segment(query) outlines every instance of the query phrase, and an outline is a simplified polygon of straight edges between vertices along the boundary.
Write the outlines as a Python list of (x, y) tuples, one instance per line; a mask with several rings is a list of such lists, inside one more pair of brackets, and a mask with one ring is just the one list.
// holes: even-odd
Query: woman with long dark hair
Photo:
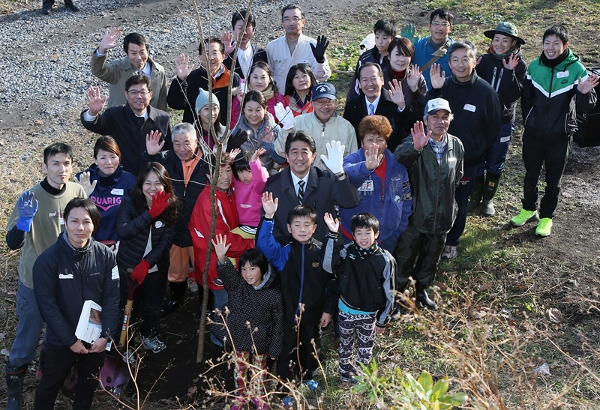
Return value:
[(311, 97), (311, 89), (318, 83), (309, 64), (301, 63), (291, 66), (286, 79), (285, 92), (285, 97), (286, 105), (289, 106), (294, 116), (298, 116), (302, 114), (310, 113), (313, 111), (313, 107)]
[(168, 173), (160, 163), (151, 162), (141, 169), (135, 186), (121, 204), (117, 222), (117, 232), (121, 241), (117, 257), (121, 286), (121, 307), (124, 307), (130, 291), (131, 280), (137, 283), (136, 302), (144, 301), (141, 313), (142, 319), (140, 331), (145, 349), (158, 353), (166, 348), (165, 344), (158, 339), (159, 331), (160, 314), (164, 293), (167, 286), (167, 276), (169, 264), (169, 251), (172, 244), (177, 219), (179, 215), (179, 202), (174, 194)]

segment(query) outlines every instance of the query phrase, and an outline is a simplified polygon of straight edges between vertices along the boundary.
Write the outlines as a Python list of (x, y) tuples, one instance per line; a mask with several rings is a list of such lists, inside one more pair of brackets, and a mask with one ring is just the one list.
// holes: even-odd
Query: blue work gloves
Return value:
[(17, 202), (17, 206), (19, 211), (19, 218), (16, 225), (17, 229), (19, 229), (25, 232), (30, 232), (33, 219), (38, 209), (38, 201), (34, 199), (33, 200), (34, 194), (32, 191), (25, 191), (19, 198)]

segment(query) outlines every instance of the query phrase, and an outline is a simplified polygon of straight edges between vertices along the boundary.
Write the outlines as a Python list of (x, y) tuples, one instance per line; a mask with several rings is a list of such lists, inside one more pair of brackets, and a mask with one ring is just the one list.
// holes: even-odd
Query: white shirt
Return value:
[(371, 103), (373, 106), (373, 115), (375, 115), (381, 96), (381, 94), (379, 94), (379, 96), (372, 102), (369, 101), (365, 95), (365, 99), (367, 110), (367, 115), (370, 115), (369, 106)]
[(238, 49), (238, 53), (237, 57), (239, 65), (245, 78), (247, 79), (250, 71), (251, 65), (253, 58), (253, 46), (247, 46), (246, 50)]
[(295, 192), (297, 197), (298, 195), (299, 186), (298, 183), (300, 180), (304, 181), (304, 192), (306, 193), (308, 179), (310, 172), (306, 174), (304, 178), (300, 178), (296, 176), (293, 172), (290, 172), (294, 186)]
[(314, 57), (312, 51), (310, 44), (316, 45), (316, 40), (301, 34), (293, 53), (290, 52), (285, 35), (268, 43), (266, 49), (269, 65), (273, 71), (273, 78), (279, 90), (285, 90), (286, 77), (291, 66), (300, 63), (307, 63), (311, 68), (318, 82), (327, 81), (331, 74), (331, 71), (326, 56), (323, 64), (318, 63)]

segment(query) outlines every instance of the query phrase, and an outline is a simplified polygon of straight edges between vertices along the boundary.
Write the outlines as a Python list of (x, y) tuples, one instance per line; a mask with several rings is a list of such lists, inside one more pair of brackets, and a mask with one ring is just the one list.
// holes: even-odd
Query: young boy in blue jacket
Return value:
[(337, 295), (331, 290), (335, 285), (331, 269), (331, 260), (336, 234), (330, 236), (325, 247), (312, 237), (317, 227), (317, 214), (310, 206), (298, 205), (289, 212), (287, 228), (292, 237), (291, 242), (283, 246), (276, 241), (273, 235), (273, 218), (278, 206), (278, 198), (273, 199), (272, 194), (266, 191), (261, 198), (265, 213), (256, 240), (256, 246), (266, 257), (279, 273), (284, 309), (283, 343), (282, 352), (277, 361), (277, 374), (283, 380), (292, 381), (297, 375), (303, 383), (312, 380), (318, 367), (317, 355), (320, 349), (320, 328), (327, 327), (336, 310)]
[[(354, 384), (354, 377), (359, 371), (355, 363), (370, 364), (376, 335), (382, 334), (390, 319), (393, 303), (393, 293), (395, 281), (396, 261), (389, 252), (378, 245), (377, 240), (379, 233), (379, 220), (371, 213), (362, 213), (354, 216), (351, 222), (353, 241), (342, 248), (339, 244), (333, 252), (332, 265), (337, 275), (337, 281), (340, 338), (339, 359), (340, 386), (346, 389)], [(338, 232), (339, 221), (326, 214), (324, 218), (330, 232)], [(357, 347), (356, 361), (353, 356), (355, 339)]]

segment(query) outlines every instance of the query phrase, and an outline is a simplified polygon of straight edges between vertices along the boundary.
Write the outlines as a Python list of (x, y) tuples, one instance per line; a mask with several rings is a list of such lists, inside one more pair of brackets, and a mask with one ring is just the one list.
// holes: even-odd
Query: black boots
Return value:
[(161, 310), (161, 317), (164, 317), (177, 310), (181, 307), (185, 298), (187, 287), (187, 281), (182, 282), (170, 282), (170, 296), (169, 300), (166, 305), (165, 304)]
[(474, 188), (469, 198), (467, 209), (468, 212), (472, 212), (480, 206), (481, 204), (483, 192), (485, 180), (485, 176), (476, 176)]
[(22, 410), (23, 381), (28, 366), (26, 365), (18, 367), (11, 366), (7, 363), (6, 368), (6, 382), (7, 386), (8, 400), (6, 410)]
[(437, 310), (437, 305), (434, 301), (430, 299), (426, 291), (426, 287), (420, 283), (416, 283), (415, 288), (415, 295), (416, 301), (420, 303), (425, 307), (431, 310)]

